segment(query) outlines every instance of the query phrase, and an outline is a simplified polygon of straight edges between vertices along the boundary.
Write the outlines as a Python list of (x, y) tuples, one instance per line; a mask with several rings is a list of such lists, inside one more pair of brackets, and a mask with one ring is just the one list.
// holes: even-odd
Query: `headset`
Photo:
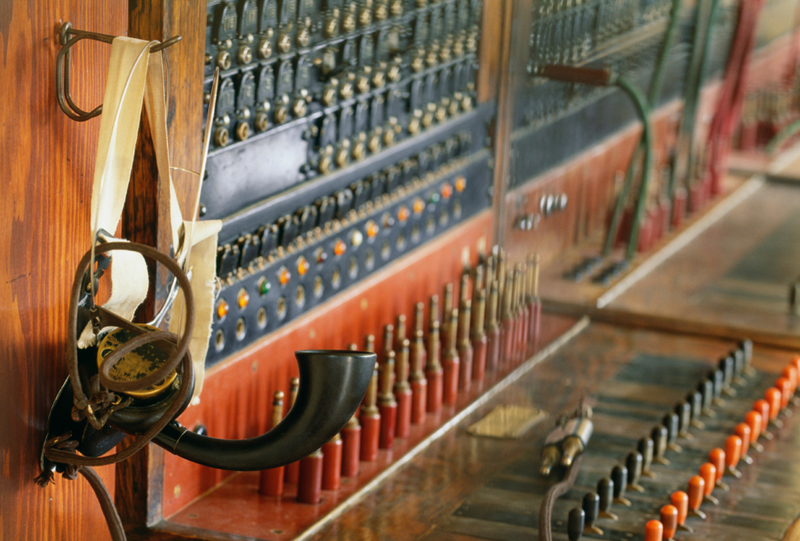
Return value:
[[(244, 471), (268, 469), (295, 462), (320, 448), (344, 427), (362, 401), (373, 373), (377, 355), (368, 352), (328, 350), (299, 351), (295, 353), (299, 371), (300, 387), (293, 407), (279, 424), (260, 436), (241, 440), (217, 439), (188, 430), (174, 419), (189, 405), (194, 385), (192, 364), (188, 347), (194, 322), (194, 305), (189, 279), (173, 259), (150, 246), (127, 242), (108, 242), (99, 244), (82, 258), (75, 275), (70, 302), (67, 360), (69, 375), (54, 401), (48, 420), (48, 431), (40, 458), (40, 466), (45, 476), (64, 471), (71, 465), (103, 465), (118, 462), (137, 452), (151, 440), (175, 455), (203, 465), (226, 470)], [(184, 296), (187, 307), (183, 334), (179, 336), (152, 326), (132, 323), (94, 304), (89, 292), (95, 290), (110, 259), (106, 254), (116, 250), (133, 251), (164, 265), (173, 275)], [(90, 323), (97, 337), (97, 345), (82, 350), (77, 347), (78, 333)], [(102, 457), (130, 433), (139, 436), (133, 445), (111, 456)], [(90, 272), (89, 262), (94, 259), (94, 270)]]

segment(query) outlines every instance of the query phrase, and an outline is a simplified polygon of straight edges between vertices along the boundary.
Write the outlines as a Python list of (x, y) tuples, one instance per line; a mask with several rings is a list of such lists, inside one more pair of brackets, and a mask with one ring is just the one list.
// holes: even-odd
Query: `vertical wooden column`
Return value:
[[(172, 0), (130, 0), (128, 33), (132, 37), (162, 41), (177, 35), (183, 36), (181, 41), (167, 49), (167, 116), (171, 163), (172, 167), (199, 172), (202, 149), (202, 106), (206, 15), (206, 1), (180, 2)], [(149, 126), (145, 114), (137, 146), (127, 204), (122, 220), (122, 235), (130, 240), (155, 246), (164, 253), (170, 253), (170, 232), (167, 179), (159, 179)], [(162, 518), (163, 462), (164, 450), (151, 444), (147, 449), (117, 466), (116, 503), (124, 522), (129, 525), (142, 526), (153, 524)], [(172, 175), (184, 219), (189, 219), (193, 211), (198, 179), (196, 175), (174, 169)], [(167, 275), (151, 267), (151, 276), (155, 276), (146, 301), (137, 315), (140, 320), (150, 319), (164, 300), (167, 287)]]
[[(517, 11), (529, 11), (528, 2), (521, 0), (494, 0), (485, 3), (484, 12), (493, 11), (490, 20), (485, 21), (496, 33), (493, 39), (497, 45), (492, 47), (497, 55), (497, 67), (486, 71), (495, 78), (487, 81), (485, 85), (496, 84), (496, 90), (492, 95), (497, 97), (497, 106), (492, 141), (494, 157), (493, 204), (492, 208), (493, 220), (494, 243), (502, 245), (504, 232), (501, 219), (505, 216), (505, 201), (509, 183), (510, 167), (511, 133), (513, 126), (513, 99), (515, 88), (513, 73), (514, 45), (512, 38), (521, 31), (513, 30), (521, 25), (513, 20)], [(481, 46), (482, 50), (487, 44), (489, 36), (484, 36)]]

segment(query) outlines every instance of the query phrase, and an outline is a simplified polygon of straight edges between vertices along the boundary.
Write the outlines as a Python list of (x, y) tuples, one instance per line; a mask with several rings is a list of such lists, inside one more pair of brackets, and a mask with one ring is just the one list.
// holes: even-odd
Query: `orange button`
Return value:
[(776, 419), (780, 410), (781, 406), (782, 398), (782, 392), (778, 388), (772, 387), (765, 392), (765, 398), (769, 406), (769, 419), (772, 420)]
[(243, 287), (239, 292), (237, 298), (237, 302), (240, 309), (244, 309), (248, 304), (250, 299), (249, 295)]
[(400, 222), (404, 222), (409, 218), (410, 214), (410, 212), (408, 208), (404, 206), (401, 206), (398, 211), (397, 217)]
[(789, 379), (783, 376), (778, 378), (775, 382), (774, 386), (781, 392), (781, 408), (786, 408), (788, 404), (791, 397), (791, 383)]
[(750, 426), (746, 423), (738, 423), (734, 429), (734, 433), (741, 438), (742, 444), (741, 455), (747, 455), (749, 448), (751, 439), (752, 431)]
[(453, 192), (453, 187), (448, 183), (447, 183), (442, 186), (441, 193), (443, 198), (448, 200), (451, 196)]
[(645, 530), (644, 541), (662, 541), (664, 538), (664, 531), (663, 524), (658, 520), (649, 520), (645, 526)]
[(676, 491), (671, 494), (670, 500), (671, 504), (677, 509), (677, 522), (679, 526), (684, 525), (688, 511), (688, 495), (682, 491)]
[(677, 529), (678, 523), (678, 509), (674, 506), (670, 504), (662, 506), (660, 513), (660, 521), (663, 525), (663, 539), (672, 539)]
[(766, 430), (767, 424), (770, 418), (770, 404), (767, 400), (763, 399), (759, 399), (754, 402), (753, 410), (761, 414), (761, 432), (764, 432)]
[(413, 204), (413, 209), (416, 214), (420, 214), (424, 211), (425, 207), (425, 204), (423, 200), (419, 198), (416, 198)]
[(760, 435), (762, 428), (763, 419), (761, 413), (757, 411), (753, 410), (745, 414), (745, 421), (750, 428), (751, 432), (750, 441), (756, 441)]
[(289, 281), (291, 278), (291, 273), (284, 267), (283, 267), (279, 270), (278, 274), (279, 282), (282, 285), (286, 285)]
[(340, 256), (345, 253), (345, 252), (347, 248), (346, 243), (340, 239), (337, 239), (334, 245), (334, 250), (333, 248), (334, 253), (336, 256)]
[(800, 373), (800, 356), (796, 356), (792, 359), (791, 364), (793, 364), (798, 371), (799, 375)]
[(463, 192), (466, 186), (466, 181), (465, 177), (461, 176), (456, 179), (455, 184), (455, 188), (458, 193)]
[(785, 367), (782, 372), (783, 376), (790, 380), (791, 384), (791, 393), (793, 396), (797, 388), (798, 380), (798, 372), (794, 365), (789, 364)]
[(297, 265), (298, 273), (301, 276), (305, 275), (310, 268), (310, 264), (305, 258), (301, 256), (297, 261)]
[(715, 465), (709, 462), (702, 464), (699, 470), (699, 473), (704, 482), (704, 489), (703, 494), (706, 496), (712, 494), (716, 480), (717, 469)]
[(365, 230), (368, 237), (373, 239), (378, 234), (380, 227), (373, 221), (371, 220), (367, 222)]
[(725, 450), (726, 458), (726, 465), (728, 468), (733, 469), (737, 466), (741, 456), (742, 448), (742, 439), (736, 435), (730, 435), (726, 440)]
[(719, 483), (723, 476), (726, 459), (726, 455), (724, 450), (720, 448), (714, 448), (709, 454), (709, 462), (714, 465), (716, 469), (715, 478), (715, 482)]
[(705, 482), (702, 476), (696, 475), (689, 479), (687, 494), (688, 496), (688, 506), (690, 510), (697, 511), (702, 503), (705, 490)]
[(229, 304), (222, 298), (217, 305), (217, 315), (219, 319), (223, 319), (227, 315), (229, 311)]

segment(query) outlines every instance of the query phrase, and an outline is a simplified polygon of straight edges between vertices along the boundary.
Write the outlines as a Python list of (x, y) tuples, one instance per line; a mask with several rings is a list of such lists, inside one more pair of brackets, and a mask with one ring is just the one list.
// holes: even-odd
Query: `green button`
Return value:
[(259, 284), (259, 289), (262, 296), (266, 295), (270, 292), (271, 288), (271, 284), (266, 278), (262, 278)]

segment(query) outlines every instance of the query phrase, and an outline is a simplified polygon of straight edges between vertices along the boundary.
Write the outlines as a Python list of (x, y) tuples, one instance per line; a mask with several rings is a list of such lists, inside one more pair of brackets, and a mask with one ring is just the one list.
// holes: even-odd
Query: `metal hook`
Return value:
[[(68, 117), (76, 121), (83, 122), (95, 117), (102, 113), (102, 104), (88, 112), (82, 110), (74, 101), (71, 95), (70, 79), (71, 75), (70, 62), (70, 53), (72, 46), (84, 39), (90, 39), (111, 44), (116, 37), (109, 35), (72, 29), (71, 23), (67, 22), (62, 25), (59, 33), (62, 47), (58, 54), (56, 64), (56, 94), (59, 106)], [(181, 40), (181, 36), (177, 35), (151, 48), (151, 52), (161, 51)]]

